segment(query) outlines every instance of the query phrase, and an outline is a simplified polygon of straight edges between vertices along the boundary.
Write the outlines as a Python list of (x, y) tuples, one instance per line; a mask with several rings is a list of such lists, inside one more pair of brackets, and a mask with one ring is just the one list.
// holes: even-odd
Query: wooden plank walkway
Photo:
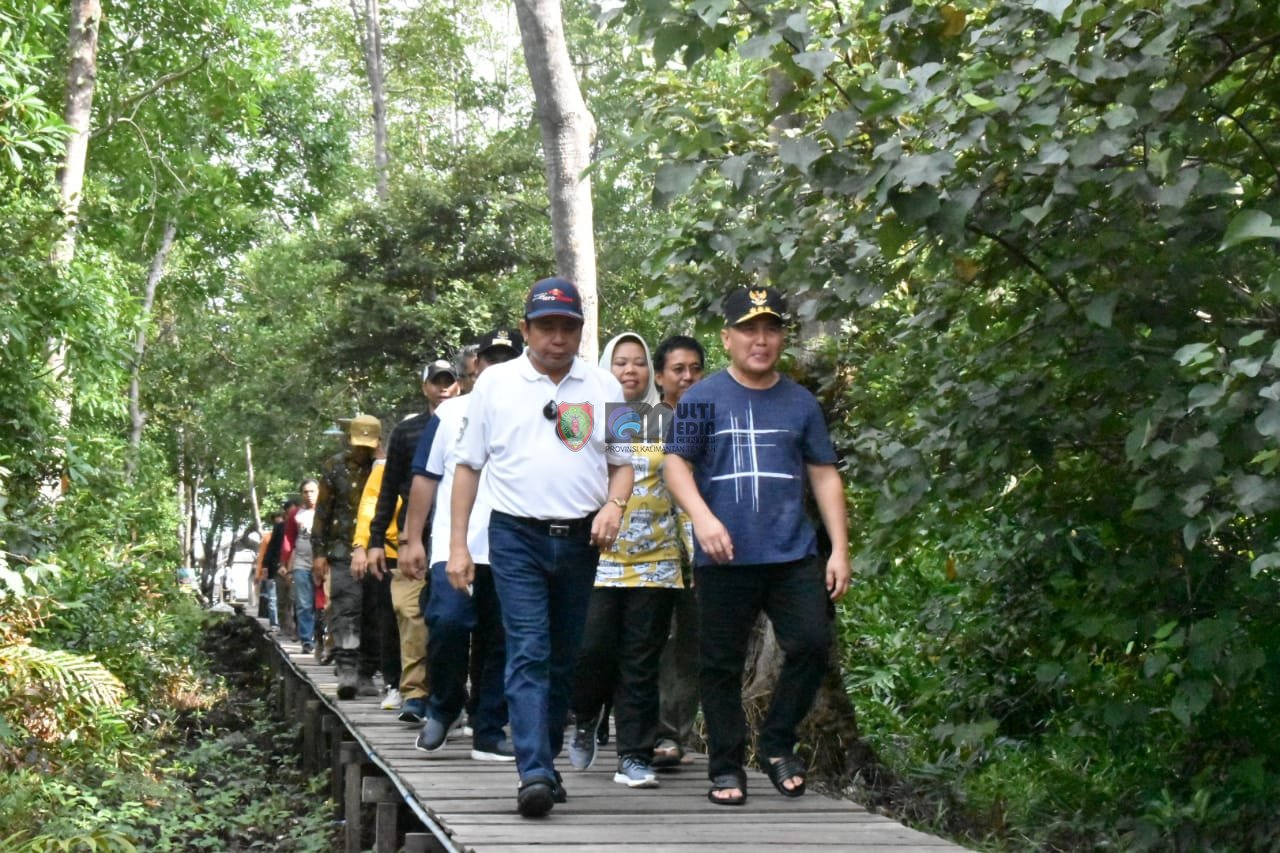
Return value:
[(438, 753), (428, 755), (413, 748), (419, 726), (399, 722), (395, 712), (380, 709), (377, 697), (338, 701), (333, 666), (319, 666), (312, 655), (302, 655), (298, 644), (274, 638), (276, 645), (301, 678), (363, 744), (397, 789), (413, 799), (412, 811), (431, 822), (437, 849), (499, 853), (540, 849), (583, 853), (595, 850), (691, 853), (700, 849), (744, 853), (802, 848), (899, 853), (964, 849), (865, 810), (853, 802), (822, 796), (812, 791), (793, 801), (780, 796), (761, 772), (751, 771), (748, 782), (749, 798), (743, 807), (716, 806), (707, 801), (706, 755), (695, 755), (693, 763), (661, 774), (661, 788), (628, 789), (611, 781), (616, 760), (613, 742), (601, 748), (592, 770), (581, 772), (570, 769), (565, 754), (558, 760), (569, 800), (543, 819), (524, 819), (515, 812), (516, 772), (513, 764), (471, 761), (471, 739), (455, 733)]

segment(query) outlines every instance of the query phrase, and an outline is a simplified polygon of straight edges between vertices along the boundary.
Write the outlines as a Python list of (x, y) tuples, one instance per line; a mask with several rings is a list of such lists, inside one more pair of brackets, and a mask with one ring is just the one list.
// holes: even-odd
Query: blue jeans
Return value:
[(277, 583), (275, 577), (269, 577), (260, 582), (260, 594), (267, 606), (267, 616), (271, 627), (279, 628), (279, 617), (277, 591)]
[[(447, 578), (445, 561), (431, 566), (430, 587), (421, 592), (422, 608), (428, 628), (427, 654), (430, 694), (427, 713), (431, 718), (448, 723), (460, 714), (467, 700), (466, 685), (469, 660), (478, 663), (480, 668), (471, 672), (473, 690), (477, 695), (476, 712), (470, 720), (474, 733), (473, 742), (477, 749), (491, 750), (503, 737), (508, 717), (503, 683), (505, 660), (504, 636), (501, 620), (501, 612), (490, 566), (477, 563), (472, 596), (453, 588)], [(474, 646), (477, 652), (471, 656), (468, 646)]]
[[(294, 600), (295, 620), (300, 643), (314, 643), (315, 621), (315, 597), (312, 570), (296, 570), (292, 574)], [(274, 607), (274, 591), (271, 598)]]
[(570, 696), (571, 678), (587, 612), (600, 551), (588, 541), (589, 533), (558, 537), (494, 511), (489, 530), (491, 569), (501, 606), (506, 639), (505, 688), (517, 767), (521, 781), (554, 780), (554, 759), (561, 750)]

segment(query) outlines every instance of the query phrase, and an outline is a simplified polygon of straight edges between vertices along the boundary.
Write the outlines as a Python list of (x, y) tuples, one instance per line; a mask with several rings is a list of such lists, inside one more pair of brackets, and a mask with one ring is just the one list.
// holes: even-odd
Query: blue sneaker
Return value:
[(451, 721), (441, 721), (428, 716), (415, 743), (415, 748), (421, 751), (434, 753), (441, 749), (446, 743)]
[(631, 788), (655, 788), (660, 784), (655, 773), (647, 762), (637, 756), (624, 756), (619, 761), (617, 771), (614, 776), (615, 783), (624, 784)]
[(575, 769), (584, 771), (590, 769), (596, 759), (597, 745), (597, 731), (601, 719), (597, 717), (575, 725), (574, 732), (569, 743), (569, 755), (570, 763)]
[(412, 698), (403, 701), (398, 718), (399, 721), (411, 724), (419, 724), (426, 718), (426, 700), (421, 698)]

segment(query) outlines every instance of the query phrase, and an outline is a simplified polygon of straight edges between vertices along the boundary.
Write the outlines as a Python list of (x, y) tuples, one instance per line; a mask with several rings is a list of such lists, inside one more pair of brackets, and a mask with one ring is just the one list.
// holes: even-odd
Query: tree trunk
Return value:
[(201, 474), (197, 473), (192, 481), (188, 486), (187, 517), (186, 526), (186, 549), (187, 565), (196, 566), (195, 552), (196, 538), (198, 527), (198, 499), (200, 486), (202, 482)]
[(576, 283), (583, 297), (585, 322), (581, 355), (593, 364), (598, 358), (597, 285), (593, 230), (593, 213), (590, 181), (584, 172), (589, 165), (596, 126), (582, 96), (568, 52), (559, 0), (516, 0), (515, 4), (525, 58), (534, 91), (549, 188), (556, 273)]
[(60, 209), (64, 218), (64, 234), (52, 253), (55, 265), (62, 266), (69, 264), (74, 257), (78, 211), (80, 206), (90, 134), (92, 106), (96, 77), (96, 57), (101, 10), (99, 0), (72, 0), (69, 36), (69, 62), (64, 119), (71, 129), (64, 158), (57, 175), (60, 197)]
[(179, 474), (176, 485), (176, 495), (179, 510), (177, 527), (176, 532), (178, 540), (180, 557), (179, 562), (181, 566), (191, 566), (189, 550), (189, 539), (187, 505), (187, 489), (182, 459), (178, 458)]
[(254, 528), (260, 535), (264, 532), (256, 491), (252, 452), (250, 439), (245, 437), (245, 448), (249, 497), (253, 514)]
[(349, 0), (360, 38), (361, 49), (371, 96), (374, 131), (374, 159), (377, 197), (384, 202), (389, 198), (389, 162), (387, 143), (384, 65), (382, 47), (382, 38), (378, 0), (364, 0), (363, 12), (357, 5), (358, 0)]
[[(63, 161), (58, 170), (59, 205), (63, 218), (63, 234), (52, 251), (50, 260), (55, 276), (65, 276), (75, 254), (79, 208), (81, 201), (91, 124), (92, 105), (96, 78), (96, 58), (101, 10), (99, 0), (71, 0), (68, 42), (69, 59), (64, 119), (70, 130)], [(64, 467), (66, 441), (71, 419), (71, 397), (67, 342), (62, 339), (49, 340), (48, 368), (57, 420), (56, 432), (44, 450), (58, 472)], [(61, 481), (56, 475), (41, 487), (47, 499), (56, 500), (62, 493)]]
[(225, 515), (222, 500), (216, 499), (211, 513), (209, 526), (204, 535), (203, 539), (202, 580), (201, 587), (209, 598), (213, 599), (213, 583), (219, 564), (219, 550), (218, 546)]
[(147, 279), (134, 350), (134, 360), (132, 365), (129, 395), (130, 415), (132, 427), (130, 437), (130, 453), (127, 464), (127, 476), (131, 481), (137, 468), (145, 417), (140, 408), (140, 387), (139, 374), (146, 347), (148, 325), (156, 291), (164, 272), (165, 264), (176, 234), (176, 223), (171, 219), (166, 224), (160, 245), (154, 256)]

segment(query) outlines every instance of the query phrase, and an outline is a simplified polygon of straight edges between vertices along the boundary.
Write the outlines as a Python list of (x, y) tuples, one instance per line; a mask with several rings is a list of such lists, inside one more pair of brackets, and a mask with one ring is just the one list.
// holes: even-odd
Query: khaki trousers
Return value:
[(390, 591), (399, 632), (401, 667), (400, 691), (404, 699), (426, 699), (428, 695), (426, 660), (427, 648), (427, 628), (421, 612), (419, 598), (426, 581), (411, 579), (403, 576), (399, 569), (393, 569)]

